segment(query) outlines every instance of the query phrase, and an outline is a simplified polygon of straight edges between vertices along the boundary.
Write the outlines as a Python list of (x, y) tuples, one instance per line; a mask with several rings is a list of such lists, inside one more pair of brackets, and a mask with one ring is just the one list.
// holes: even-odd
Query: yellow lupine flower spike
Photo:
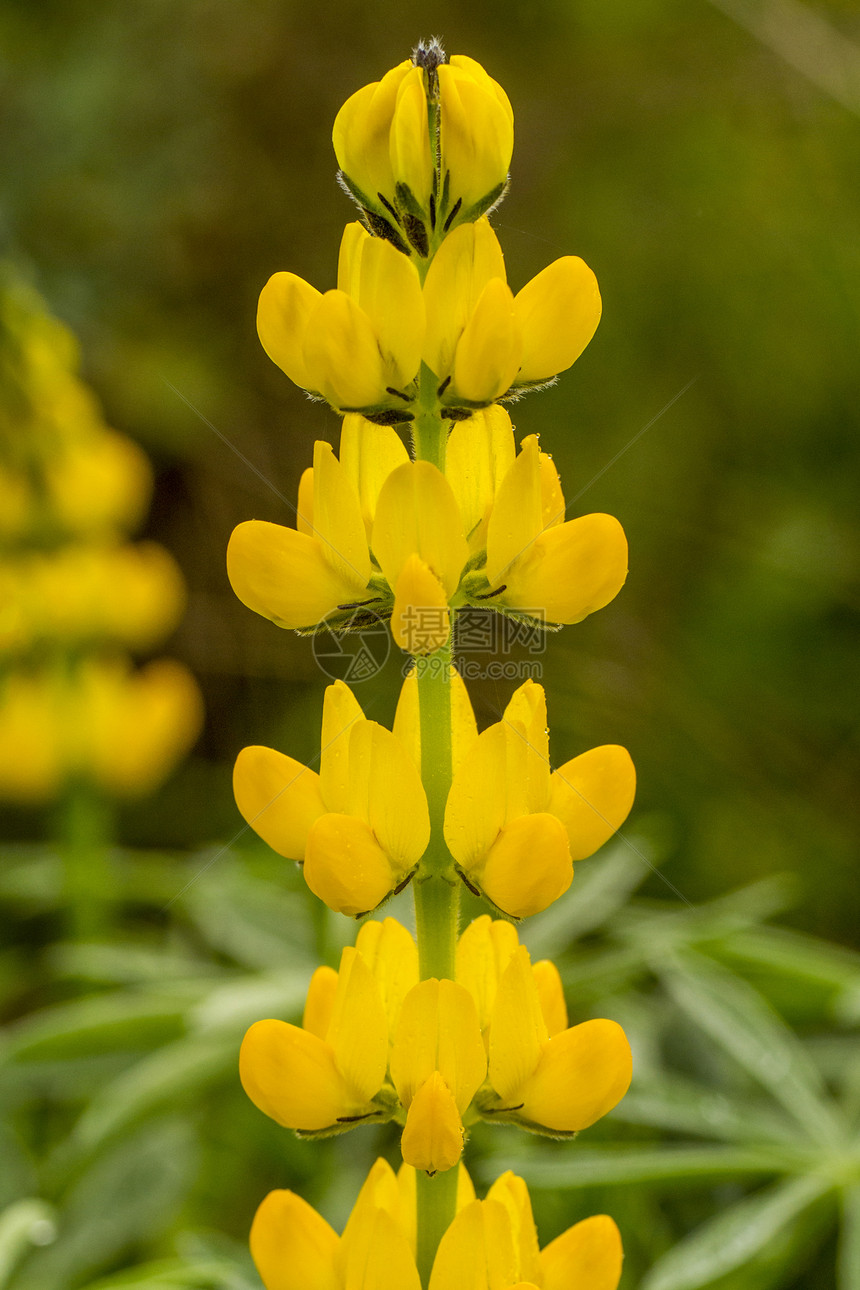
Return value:
[(324, 1035), (275, 1019), (257, 1021), (246, 1034), (240, 1052), (240, 1077), (245, 1091), (257, 1107), (280, 1124), (302, 1133), (327, 1134), (351, 1128), (359, 1120), (391, 1118), (392, 1098), (375, 1103), (385, 1081), (388, 1049), (388, 1023), (380, 991), (363, 956), (351, 947), (344, 950), (328, 1018), (319, 1010), (316, 1019)]
[(534, 615), (548, 624), (574, 624), (609, 603), (623, 586), (627, 575), (627, 544), (622, 527), (613, 516), (597, 513), (565, 521), (564, 501), (556, 473), (540, 450), (535, 436), (525, 438), (520, 453), (499, 486), (488, 524), (486, 574), (495, 605)]
[(486, 1076), (486, 1058), (474, 1001), (466, 989), (454, 981), (431, 978), (418, 983), (405, 997), (390, 1059), (390, 1074), (402, 1104), (408, 1112), (401, 1146), (406, 1163), (431, 1173), (450, 1168), (459, 1161), (464, 1139), (461, 1117)]
[(278, 272), (269, 279), (260, 295), (257, 316), (258, 333), (266, 353), (297, 385), (326, 399), (337, 411), (358, 411), (387, 421), (412, 419), (407, 407), (419, 369), (425, 328), (424, 307), (418, 273), (412, 262), (385, 240), (371, 237), (358, 223), (348, 224), (341, 243), (337, 288), (322, 294), (293, 273)]
[(569, 1134), (588, 1127), (619, 1103), (629, 1087), (633, 1061), (624, 1032), (616, 1022), (603, 1019), (584, 1022), (550, 1037), (526, 948), (520, 946), (511, 959), (499, 982), (490, 1025), (488, 1079), (495, 1096), (482, 1095), (478, 1106), (487, 1119), (504, 1119), (541, 1133)]
[(349, 689), (340, 680), (327, 688), (324, 703), (320, 775), (271, 748), (256, 746), (241, 750), (234, 769), (234, 792), (241, 815), (269, 845), (285, 857), (304, 863), (304, 877), (313, 892), (335, 911), (355, 916), (368, 912), (409, 879), (426, 848), (430, 830), (427, 804), (419, 773), (398, 738), (366, 718)]

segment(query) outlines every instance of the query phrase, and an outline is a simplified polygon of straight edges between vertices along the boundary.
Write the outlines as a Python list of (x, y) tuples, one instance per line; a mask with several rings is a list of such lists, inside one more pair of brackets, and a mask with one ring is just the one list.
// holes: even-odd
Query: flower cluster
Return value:
[[(242, 1085), (256, 1106), (280, 1125), (312, 1139), (376, 1122), (399, 1126), (402, 1167), (376, 1162), (340, 1238), (302, 1199), (283, 1189), (265, 1197), (252, 1224), (251, 1250), (267, 1290), (421, 1290), (559, 1290), (573, 1284), (615, 1290), (622, 1261), (619, 1231), (606, 1215), (584, 1220), (540, 1251), (525, 1183), (506, 1173), (478, 1200), (461, 1161), (470, 1126), (482, 1120), (561, 1138), (586, 1129), (618, 1104), (631, 1082), (632, 1051), (618, 1022), (604, 1018), (569, 1019), (559, 972), (550, 961), (533, 962), (515, 926), (568, 891), (575, 867), (619, 830), (632, 806), (636, 774), (626, 749), (610, 743), (551, 767), (545, 691), (533, 680), (519, 686), (496, 721), (480, 732), (466, 687), (450, 663), (458, 611), (479, 605), (546, 628), (576, 623), (613, 601), (627, 577), (627, 544), (618, 520), (598, 513), (569, 518), (558, 471), (533, 434), (517, 444), (504, 401), (551, 380), (574, 363), (595, 332), (602, 308), (594, 274), (578, 256), (563, 256), (514, 294), (489, 214), (507, 187), (514, 119), (504, 92), (472, 58), (446, 56), (435, 40), (346, 101), (333, 131), (341, 183), (362, 214), (342, 235), (336, 287), (322, 293), (292, 272), (275, 272), (259, 296), (258, 331), (266, 352), (294, 382), (342, 414), (339, 454), (321, 441), (300, 483), (295, 527), (249, 520), (234, 530), (226, 556), (231, 584), (245, 605), (286, 629), (343, 632), (372, 617), (388, 622), (394, 643), (412, 658), (390, 730), (367, 717), (349, 687), (338, 680), (324, 694), (319, 757), (309, 766), (264, 745), (243, 748), (234, 767), (234, 794), (244, 820), (279, 854), (300, 864), (310, 890), (336, 912), (361, 919), (411, 883), (417, 934), (392, 918), (365, 920), (336, 968), (321, 965), (311, 979), (301, 1025), (273, 1017), (251, 1025), (239, 1054)], [(463, 884), (492, 910), (460, 929), (458, 910)]]
[(191, 674), (176, 661), (161, 659), (135, 671), (125, 651), (149, 651), (174, 629), (184, 608), (184, 587), (178, 568), (168, 552), (154, 542), (130, 543), (129, 537), (146, 512), (152, 483), (148, 462), (139, 447), (107, 427), (91, 393), (77, 375), (76, 343), (66, 328), (48, 314), (40, 299), (12, 279), (0, 283), (0, 374), (3, 391), (0, 420), (0, 796), (32, 802), (51, 800), (75, 782), (89, 782), (113, 796), (135, 795), (155, 788), (192, 744), (203, 720), (201, 698)]

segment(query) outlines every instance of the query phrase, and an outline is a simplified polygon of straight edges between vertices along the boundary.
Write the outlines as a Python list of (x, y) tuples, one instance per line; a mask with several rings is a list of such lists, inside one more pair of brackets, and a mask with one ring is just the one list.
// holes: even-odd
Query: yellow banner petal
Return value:
[(419, 975), (417, 947), (413, 937), (403, 925), (393, 918), (387, 918), (382, 922), (369, 920), (363, 924), (356, 939), (356, 949), (368, 964), (379, 988), (388, 1021), (389, 1036), (392, 1040), (398, 1023), (403, 1000), (410, 989), (418, 983)]
[(421, 1290), (421, 1285), (412, 1252), (402, 1228), (386, 1209), (377, 1209), (369, 1213), (361, 1229), (361, 1239), (342, 1240), (339, 1261), (342, 1290)]
[(476, 1003), (482, 1032), (488, 1032), (499, 980), (519, 945), (516, 929), (509, 923), (499, 920), (492, 920), (489, 915), (484, 915), (472, 921), (459, 937), (456, 953), (456, 979), (468, 989)]
[(443, 587), (428, 565), (415, 553), (408, 557), (394, 587), (395, 598), (391, 618), (391, 634), (396, 645), (406, 653), (416, 656), (432, 653), (446, 645), (450, 635), (450, 615), (447, 596)]
[(502, 479), (515, 460), (515, 448), (513, 431), (509, 415), (501, 406), (495, 404), (453, 424), (447, 443), (445, 472), (457, 500), (470, 548), (474, 553), (486, 547), (486, 528), (496, 491)]
[(400, 84), (413, 68), (411, 60), (405, 60), (386, 73), (382, 80), (365, 86), (350, 97), (341, 108), (336, 117), (333, 130), (333, 144), (339, 166), (368, 199), (375, 200), (380, 191), (391, 199), (394, 187), (389, 144), (391, 125)]
[(545, 693), (541, 685), (532, 680), (527, 680), (515, 691), (504, 712), (504, 720), (515, 725), (515, 730), (524, 727), (526, 744), (525, 773), (525, 795), (526, 809), (530, 812), (537, 812), (546, 809), (550, 783), (549, 738)]
[(536, 1068), (549, 1037), (543, 1016), (527, 950), (521, 946), (513, 955), (499, 982), (492, 1014), (489, 1049), (489, 1076), (491, 1084), (501, 1098), (517, 1105), (522, 1099), (521, 1090)]
[[(425, 307), (418, 273), (411, 259), (383, 238), (368, 238), (362, 253), (358, 303), (373, 325), (386, 366), (386, 382), (398, 391), (407, 386), (418, 376), (425, 333)], [(425, 140), (427, 136), (425, 116), (424, 127)]]
[(373, 532), (373, 551), (390, 585), (395, 587), (406, 562), (415, 553), (427, 564), (442, 584), (448, 598), (453, 595), (468, 557), (468, 549), (456, 500), (447, 480), (435, 466), (424, 461), (405, 464), (390, 474), (380, 492)]
[(508, 1211), (496, 1201), (472, 1201), (458, 1213), (440, 1242), (429, 1283), (429, 1290), (505, 1290), (517, 1283), (517, 1257), (511, 1232)]
[(409, 461), (408, 451), (393, 426), (378, 425), (355, 413), (343, 417), (340, 441), (340, 461), (358, 496), (367, 534), (369, 540), (376, 511), (378, 496), (384, 482), (395, 469)]
[(371, 575), (371, 564), (366, 532), (358, 497), (346, 473), (327, 442), (317, 441), (314, 447), (314, 534), (321, 544), (324, 556), (345, 583), (355, 581), (365, 587)]
[(399, 182), (407, 185), (418, 204), (426, 208), (429, 204), (431, 194), (434, 160), (431, 156), (427, 101), (425, 90), (423, 69), (415, 65), (398, 84), (397, 100), (390, 133), (390, 153), (392, 169)]
[(293, 759), (275, 750), (261, 746), (250, 746), (240, 751), (234, 767), (233, 786), (237, 806), (244, 819), (275, 851), (291, 860), (304, 861), (308, 835), (312, 825), (326, 810), (320, 791), (319, 775)]
[(517, 1258), (517, 1274), (527, 1284), (541, 1284), (538, 1237), (529, 1195), (525, 1182), (509, 1170), (502, 1174), (490, 1188), (486, 1199), (499, 1202), (507, 1210)]
[(359, 786), (350, 796), (351, 812), (364, 815), (379, 844), (389, 858), (394, 876), (394, 885), (417, 864), (427, 847), (430, 836), (429, 814), (424, 789), (418, 772), (397, 737), (376, 722), (363, 722), (352, 730), (350, 748), (350, 764), (357, 786), (366, 780), (366, 797)]
[(488, 403), (504, 394), (514, 381), (520, 366), (522, 350), (522, 339), (510, 288), (499, 278), (493, 278), (487, 283), (458, 341), (454, 358), (451, 395), (475, 403)]
[(354, 694), (344, 682), (338, 680), (326, 688), (324, 698), (321, 737), (320, 778), (320, 790), (328, 811), (348, 813), (351, 794), (351, 779), (349, 759), (350, 740), (352, 728), (365, 720), (364, 714)]
[(321, 299), (321, 293), (294, 273), (280, 272), (273, 275), (265, 285), (259, 298), (257, 317), (257, 329), (263, 347), (270, 358), (300, 387), (312, 390), (316, 388), (306, 366), (303, 351), (304, 340), (310, 316)]
[(423, 360), (442, 382), (452, 371), (456, 346), (486, 284), (494, 277), (506, 282), (504, 260), (498, 240), (486, 218), (473, 223), (463, 224), (453, 230), (444, 240), (432, 261), (424, 283), (424, 297), (426, 313), (426, 329)]
[(343, 950), (327, 1040), (334, 1052), (336, 1064), (357, 1101), (368, 1102), (376, 1095), (385, 1079), (388, 1053), (388, 1023), (380, 989), (368, 964), (356, 949), (348, 947)]
[(459, 1112), (463, 1113), (486, 1075), (486, 1060), (475, 1003), (466, 988), (450, 980), (439, 981), (431, 978), (414, 987), (405, 998), (390, 1060), (390, 1072), (402, 1104), (408, 1108), (417, 1090), (434, 1070), (438, 1071), (453, 1095)]
[(589, 857), (619, 829), (629, 814), (635, 796), (636, 776), (632, 760), (626, 749), (617, 745), (605, 745), (588, 751), (566, 763), (551, 775), (548, 810), (560, 819), (568, 834), (572, 861)]
[(533, 974), (538, 993), (542, 1013), (550, 1038), (568, 1028), (568, 1014), (560, 975), (554, 963), (549, 960), (540, 960), (532, 965)]
[[(339, 1239), (328, 1223), (304, 1200), (290, 1191), (278, 1190), (269, 1193), (257, 1210), (250, 1232), (250, 1248), (257, 1270), (267, 1290), (340, 1290), (335, 1270), (335, 1257)], [(289, 1250), (289, 1257), (285, 1257), (285, 1250)]]
[(568, 1290), (573, 1285), (587, 1286), (589, 1290), (616, 1290), (621, 1276), (623, 1255), (620, 1233), (614, 1221), (608, 1215), (597, 1215), (577, 1223), (545, 1247), (540, 1256), (543, 1290)]
[(317, 390), (336, 408), (346, 411), (353, 411), (376, 406), (386, 400), (386, 378), (375, 329), (366, 314), (351, 297), (337, 289), (325, 293), (311, 311), (305, 331), (302, 353), (312, 388)]
[(334, 1008), (335, 997), (338, 986), (338, 973), (326, 964), (317, 968), (311, 977), (302, 1018), (302, 1029), (317, 1036), (323, 1040), (327, 1040)]
[(521, 451), (499, 485), (487, 530), (487, 558), (486, 573), (491, 587), (507, 581), (513, 565), (521, 560), (543, 528), (542, 505), (540, 482), (540, 456), (536, 436), (529, 436), (523, 443)]
[(476, 739), (465, 755), (454, 777), (447, 801), (444, 825), (444, 836), (452, 856), (467, 873), (482, 866), (507, 817), (508, 805), (507, 787), (509, 754), (518, 752), (522, 762), (522, 749), (511, 743), (511, 734), (505, 723), (497, 723), (486, 730)]

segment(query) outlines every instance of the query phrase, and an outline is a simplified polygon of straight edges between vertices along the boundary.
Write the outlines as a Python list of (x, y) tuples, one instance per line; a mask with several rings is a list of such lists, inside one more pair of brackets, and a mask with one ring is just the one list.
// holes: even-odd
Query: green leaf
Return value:
[(117, 991), (43, 1009), (11, 1027), (7, 1030), (0, 1062), (48, 1061), (110, 1051), (149, 1048), (173, 1038), (182, 1033), (189, 1000), (174, 997), (165, 992), (158, 994)]
[(847, 1130), (833, 1105), (825, 1102), (826, 1094), (821, 1076), (796, 1037), (760, 995), (749, 985), (712, 961), (688, 951), (672, 957), (659, 966), (660, 974), (670, 995), (688, 1016), (720, 1045), (781, 1104), (815, 1142), (839, 1143)]
[(243, 1276), (241, 1272), (227, 1262), (215, 1260), (207, 1260), (185, 1263), (178, 1260), (163, 1260), (138, 1268), (116, 1274), (89, 1284), (84, 1290), (259, 1290), (259, 1281), (252, 1282)]
[(767, 1249), (772, 1242), (783, 1235), (799, 1215), (828, 1191), (830, 1184), (822, 1178), (805, 1176), (779, 1183), (774, 1187), (747, 1197), (702, 1225), (665, 1254), (644, 1278), (640, 1290), (694, 1290), (714, 1284), (722, 1277), (744, 1266)]
[(856, 1183), (843, 1189), (841, 1196), (842, 1222), (839, 1240), (837, 1290), (860, 1290), (860, 1183)]
[(310, 968), (294, 968), (287, 970), (232, 980), (212, 990), (192, 1011), (189, 1018), (191, 1029), (201, 1032), (217, 1030), (240, 1037), (254, 1021), (268, 1017), (287, 1019), (302, 1011), (311, 974)]
[(33, 1247), (47, 1244), (56, 1237), (56, 1228), (53, 1209), (37, 1197), (16, 1201), (0, 1214), (0, 1287), (5, 1287), (14, 1268), (24, 1253)]
[(660, 1128), (664, 1130), (749, 1144), (758, 1142), (789, 1143), (797, 1139), (794, 1124), (768, 1105), (752, 1103), (748, 1098), (743, 1103), (725, 1094), (675, 1077), (658, 1075), (657, 1081), (649, 1086), (640, 1077), (613, 1112), (614, 1119), (627, 1123)]
[(492, 1162), (493, 1170), (511, 1168), (524, 1177), (529, 1186), (538, 1189), (553, 1189), (639, 1183), (670, 1179), (735, 1177), (751, 1174), (768, 1174), (792, 1172), (798, 1163), (796, 1155), (771, 1148), (749, 1148), (714, 1146), (691, 1147), (581, 1148), (574, 1145), (569, 1154), (540, 1157), (535, 1154), (505, 1157), (501, 1166), (496, 1158)]

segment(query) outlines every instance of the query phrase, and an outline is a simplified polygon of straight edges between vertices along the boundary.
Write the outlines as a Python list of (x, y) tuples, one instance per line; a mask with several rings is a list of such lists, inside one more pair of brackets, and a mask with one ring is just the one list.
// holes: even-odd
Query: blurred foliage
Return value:
[[(312, 967), (335, 958), (352, 927), (316, 910), (293, 869), (240, 836), (228, 769), (243, 743), (275, 743), (305, 762), (315, 754), (323, 680), (309, 646), (234, 604), (222, 567), (232, 525), (251, 516), (285, 523), (314, 439), (336, 437), (335, 416), (305, 400), (262, 354), (252, 323), (258, 290), (272, 271), (289, 267), (322, 287), (333, 283), (338, 236), (353, 211), (334, 185), (330, 125), (341, 102), (430, 33), (479, 58), (510, 94), (517, 126), (511, 193), (495, 220), (515, 288), (557, 255), (579, 252), (598, 273), (606, 309), (595, 341), (554, 390), (514, 409), (521, 433), (539, 431), (558, 464), (572, 511), (607, 510), (623, 520), (633, 552), (630, 585), (608, 610), (550, 640), (544, 669), (556, 761), (603, 742), (625, 742), (640, 771), (640, 812), (661, 811), (656, 843), (641, 833), (579, 869), (569, 898), (526, 929), (529, 946), (560, 961), (573, 1017), (612, 1015), (630, 1032), (637, 1060), (634, 1089), (612, 1116), (563, 1149), (481, 1127), (471, 1141), (479, 1185), (511, 1162), (531, 1181), (542, 1240), (601, 1208), (618, 1218), (628, 1251), (624, 1287), (824, 1290), (860, 1288), (859, 1062), (860, 968), (857, 928), (857, 346), (860, 285), (858, 116), (808, 74), (836, 49), (856, 68), (860, 21), (851, 0), (788, 5), (787, 0), (550, 0), (470, 5), (304, 6), (284, 0), (0, 3), (0, 231), (8, 254), (80, 338), (86, 375), (115, 424), (156, 459), (155, 504), (145, 533), (175, 554), (190, 588), (189, 614), (169, 648), (201, 678), (210, 720), (194, 759), (153, 797), (120, 808), (117, 847), (107, 845), (96, 806), (69, 822), (32, 808), (9, 811), (0, 895), (8, 942), (0, 954), (0, 1005), (7, 1020), (0, 1073), (0, 1286), (5, 1290), (248, 1290), (258, 1285), (245, 1249), (250, 1216), (269, 1187), (292, 1186), (340, 1225), (375, 1154), (397, 1155), (386, 1128), (312, 1145), (274, 1131), (240, 1093), (235, 1056), (244, 1027), (263, 1015), (297, 1016)], [(98, 838), (109, 916), (95, 929), (70, 929), (64, 833)], [(791, 37), (779, 13), (820, 18), (831, 40), (794, 51), (728, 15), (770, 14), (772, 32)], [(395, 658), (359, 695), (368, 713), (390, 721), (399, 670)], [(475, 690), (482, 723), (498, 717), (508, 690), (485, 682)]]

